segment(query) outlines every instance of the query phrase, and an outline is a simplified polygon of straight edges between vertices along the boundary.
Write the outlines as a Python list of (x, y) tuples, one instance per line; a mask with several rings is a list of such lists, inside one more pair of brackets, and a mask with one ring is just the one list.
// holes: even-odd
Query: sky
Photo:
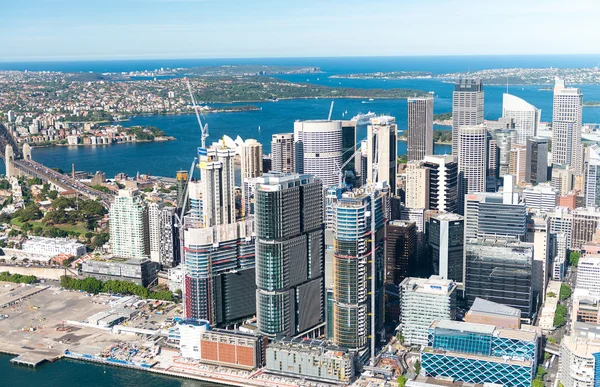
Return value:
[(0, 61), (192, 58), (315, 57), (358, 56), (450, 55), (553, 54), (600, 54), (598, 23), (600, 19), (600, 0), (592, 0), (324, 0), (0, 0)]

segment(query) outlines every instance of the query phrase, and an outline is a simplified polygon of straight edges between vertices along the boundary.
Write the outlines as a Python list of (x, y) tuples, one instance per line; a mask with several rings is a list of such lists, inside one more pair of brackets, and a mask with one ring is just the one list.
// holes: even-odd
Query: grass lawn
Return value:
[[(57, 224), (53, 226), (57, 228), (63, 230), (67, 232), (75, 232), (80, 234), (84, 234), (90, 231), (87, 228), (84, 222), (73, 224)], [(19, 218), (11, 219), (11, 224), (19, 227), (23, 227), (24, 223)], [(47, 226), (41, 221), (30, 221), (31, 226), (34, 227), (38, 226), (44, 228)]]

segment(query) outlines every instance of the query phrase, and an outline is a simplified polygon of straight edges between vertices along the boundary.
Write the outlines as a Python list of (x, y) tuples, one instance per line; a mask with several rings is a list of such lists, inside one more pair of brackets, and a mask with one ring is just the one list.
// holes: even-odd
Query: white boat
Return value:
[(363, 114), (360, 113), (352, 118), (352, 121), (356, 121), (358, 126), (359, 125), (365, 125), (370, 123), (371, 119), (376, 117), (376, 113), (368, 111), (370, 112)]

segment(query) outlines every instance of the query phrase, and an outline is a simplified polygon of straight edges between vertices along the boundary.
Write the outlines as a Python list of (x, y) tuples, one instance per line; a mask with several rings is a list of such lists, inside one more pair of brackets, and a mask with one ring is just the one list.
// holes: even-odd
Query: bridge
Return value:
[(6, 167), (6, 173), (7, 177), (24, 175), (25, 176), (36, 177), (57, 187), (64, 190), (72, 190), (80, 194), (93, 200), (98, 200), (102, 203), (104, 207), (109, 208), (114, 196), (94, 189), (64, 174), (58, 172), (32, 160), (31, 153), (31, 147), (25, 142), (21, 151), (16, 141), (4, 124), (0, 123), (0, 158), (4, 160)]

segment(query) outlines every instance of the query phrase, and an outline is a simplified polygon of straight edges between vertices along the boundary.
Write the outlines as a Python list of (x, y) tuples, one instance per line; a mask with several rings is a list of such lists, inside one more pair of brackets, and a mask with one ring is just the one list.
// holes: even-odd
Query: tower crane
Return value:
[(206, 139), (209, 136), (208, 131), (208, 124), (202, 124), (201, 117), (201, 113), (199, 113), (197, 105), (192, 90), (189, 80), (186, 77), (185, 79), (195, 113), (201, 132), (201, 144), (202, 148), (206, 148)]

